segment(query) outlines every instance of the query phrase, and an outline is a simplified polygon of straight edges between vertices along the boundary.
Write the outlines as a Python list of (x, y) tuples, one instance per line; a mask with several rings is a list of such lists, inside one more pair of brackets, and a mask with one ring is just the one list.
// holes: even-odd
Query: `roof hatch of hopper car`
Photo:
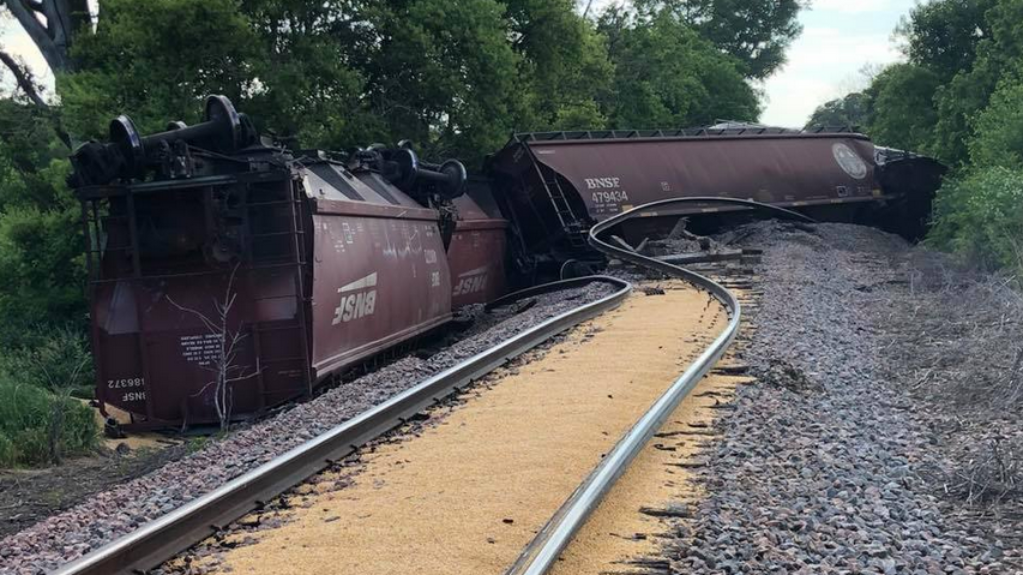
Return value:
[(389, 213), (395, 210), (380, 211), (380, 208), (393, 207), (399, 212), (406, 212), (413, 216), (428, 219), (437, 219), (437, 212), (426, 208), (383, 178), (378, 172), (366, 170), (351, 171), (342, 163), (324, 160), (319, 160), (308, 163), (303, 162), (300, 169), (302, 184), (308, 197), (317, 201), (317, 208), (329, 206), (334, 202), (355, 202), (375, 206), (378, 213)]

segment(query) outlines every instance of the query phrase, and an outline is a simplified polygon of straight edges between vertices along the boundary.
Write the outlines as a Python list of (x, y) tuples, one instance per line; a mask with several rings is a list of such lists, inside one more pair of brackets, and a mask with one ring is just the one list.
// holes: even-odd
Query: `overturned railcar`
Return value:
[[(864, 135), (845, 131), (802, 131), (740, 126), (727, 128), (668, 131), (604, 131), (519, 134), (489, 161), (488, 168), (506, 211), (520, 233), (525, 252), (556, 263), (585, 255), (585, 234), (593, 224), (639, 205), (676, 197), (720, 197), (746, 199), (799, 210), (823, 220), (888, 222), (908, 235), (919, 234), (943, 168), (938, 163), (907, 154), (890, 154), (879, 164), (874, 144)], [(708, 204), (676, 207), (659, 211), (621, 233), (638, 241), (655, 227), (673, 224), (679, 216), (733, 213), (749, 209), (735, 206)]]
[[(197, 126), (174, 124), (164, 133), (142, 138), (124, 115), (111, 124), (111, 143), (90, 143), (75, 152), (73, 183), (81, 200), (89, 247), (92, 337), (97, 375), (97, 398), (106, 414), (110, 405), (130, 415), (134, 428), (204, 424), (244, 417), (310, 393), (327, 378), (375, 354), (441, 326), (451, 318), (453, 297), (469, 301), (501, 288), (503, 255), (471, 252), (504, 247), (491, 233), (500, 226), (470, 198), (459, 198), (466, 179), (464, 167), (452, 160), (440, 166), (422, 164), (410, 149), (364, 149), (338, 162), (316, 153), (295, 154), (264, 142), (225, 98), (212, 96), (207, 103), (207, 121)], [(484, 273), (491, 283), (458, 290), (452, 281)], [(453, 278), (447, 251), (453, 245), (458, 253), (459, 274)]]

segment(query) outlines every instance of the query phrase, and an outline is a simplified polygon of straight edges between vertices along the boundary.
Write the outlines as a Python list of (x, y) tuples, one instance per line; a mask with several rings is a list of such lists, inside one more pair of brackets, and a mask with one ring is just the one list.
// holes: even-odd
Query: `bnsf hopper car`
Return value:
[[(675, 197), (730, 197), (799, 209), (827, 219), (866, 219), (917, 234), (944, 169), (933, 160), (875, 146), (863, 135), (845, 132), (809, 133), (746, 127), (668, 132), (586, 132), (519, 135), (488, 160), (484, 176), (469, 178), (457, 160), (435, 165), (421, 162), (409, 147), (359, 149), (337, 161), (319, 152), (293, 153), (265, 142), (224, 97), (208, 99), (205, 122), (194, 127), (174, 122), (166, 132), (143, 138), (124, 115), (111, 124), (110, 143), (89, 143), (75, 151), (73, 182), (82, 203), (89, 248), (92, 335), (99, 403), (131, 414), (135, 427), (214, 423), (226, 412), (241, 418), (312, 392), (325, 380), (383, 351), (444, 325), (459, 307), (493, 301), (508, 289), (567, 269), (566, 262), (601, 263), (585, 244), (591, 225), (633, 207)], [(709, 204), (659, 211), (620, 233), (637, 241), (691, 214), (718, 217), (735, 207)]]
[(410, 149), (360, 150), (341, 164), (316, 154), (294, 154), (261, 143), (246, 119), (223, 97), (209, 98), (206, 123), (191, 127), (175, 124), (165, 133), (142, 138), (126, 116), (112, 123), (110, 144), (89, 143), (73, 156), (77, 193), (82, 201), (89, 242), (92, 326), (99, 403), (131, 413), (135, 427), (213, 423), (225, 412), (239, 418), (309, 393), (326, 378), (383, 350), (437, 328), (451, 318), (453, 306), (481, 302), (503, 291), (504, 222), (485, 212), (471, 197), (462, 195), (466, 170), (454, 160), (437, 167), (421, 163)]
[[(496, 194), (521, 235), (520, 242), (532, 261), (558, 261), (585, 256), (585, 235), (592, 224), (648, 202), (679, 197), (720, 197), (745, 199), (803, 211), (820, 219), (888, 222), (908, 235), (919, 234), (943, 168), (933, 160), (878, 148), (864, 135), (837, 131), (812, 132), (742, 127), (672, 131), (520, 133), (488, 162)], [(661, 210), (631, 229), (623, 230), (623, 235), (639, 241), (655, 227), (673, 223), (681, 216), (745, 210), (733, 206), (707, 204)]]

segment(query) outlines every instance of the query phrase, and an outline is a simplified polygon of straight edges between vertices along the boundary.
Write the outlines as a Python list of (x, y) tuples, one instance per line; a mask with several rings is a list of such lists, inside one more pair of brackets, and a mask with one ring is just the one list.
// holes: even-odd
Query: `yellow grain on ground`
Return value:
[[(179, 441), (169, 439), (163, 434), (152, 432), (131, 432), (127, 437), (116, 439), (103, 436), (102, 441), (105, 447), (112, 450), (116, 449), (120, 444), (124, 444), (133, 452), (140, 450), (161, 450), (182, 443)], [(110, 417), (123, 424), (128, 424), (131, 420), (130, 415), (112, 406), (107, 405), (107, 410)], [(93, 416), (98, 434), (102, 434), (107, 419), (97, 410), (93, 410)], [(83, 405), (90, 405), (90, 401), (80, 400)]]
[(659, 432), (636, 458), (574, 539), (550, 573), (554, 575), (594, 575), (604, 573), (631, 572), (629, 563), (639, 558), (660, 556), (661, 535), (670, 529), (670, 520), (642, 512), (642, 509), (674, 511), (701, 498), (701, 488), (692, 482), (694, 475), (692, 468), (679, 467), (679, 464), (692, 463), (704, 444), (712, 439), (708, 430), (720, 411), (712, 406), (728, 403), (733, 396), (736, 386), (751, 380), (740, 377), (713, 375), (702, 380), (688, 397), (682, 402)]
[(225, 569), (244, 574), (335, 574), (500, 575), (611, 447), (692, 360), (722, 331), (728, 319), (720, 305), (706, 294), (679, 283), (671, 283), (663, 295), (633, 295), (619, 308), (577, 329), (542, 358), (513, 371), (412, 440), (383, 446), (363, 457), (365, 467), (353, 486), (334, 492), (309, 494), (309, 507), (297, 510), (293, 521), (277, 529), (256, 534), (257, 543), (225, 553)]

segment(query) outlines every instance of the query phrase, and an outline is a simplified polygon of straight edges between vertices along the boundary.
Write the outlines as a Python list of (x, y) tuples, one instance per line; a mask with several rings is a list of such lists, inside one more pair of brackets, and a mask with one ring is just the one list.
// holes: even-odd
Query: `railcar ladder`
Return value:
[[(255, 268), (284, 266), (293, 270), (293, 278), (297, 309), (295, 325), (267, 325), (257, 322), (253, 323), (252, 330), (260, 361), (264, 363), (286, 364), (301, 362), (304, 382), (303, 388), (292, 390), (275, 389), (271, 392), (267, 391), (261, 368), (257, 376), (260, 389), (260, 408), (266, 407), (265, 398), (271, 394), (281, 394), (290, 391), (312, 394), (314, 382), (310, 363), (311, 359), (308, 325), (305, 311), (307, 298), (304, 277), (307, 255), (301, 196), (299, 190), (289, 182), (281, 183), (276, 182), (262, 186), (254, 185), (249, 190), (259, 190), (261, 199), (252, 203), (247, 196), (242, 209), (247, 240), (244, 245), (247, 252), (246, 257)], [(298, 340), (301, 357), (277, 357), (270, 360), (263, 359), (259, 348), (259, 336), (273, 332), (290, 335)], [(255, 243), (261, 239), (273, 242), (259, 246), (265, 251), (261, 254)], [(253, 221), (261, 222), (259, 231), (253, 231)]]
[(546, 191), (551, 202), (554, 207), (559, 221), (565, 233), (570, 245), (574, 248), (582, 248), (586, 246), (585, 231), (579, 220), (571, 208), (557, 173), (549, 169), (545, 170), (537, 165)]

